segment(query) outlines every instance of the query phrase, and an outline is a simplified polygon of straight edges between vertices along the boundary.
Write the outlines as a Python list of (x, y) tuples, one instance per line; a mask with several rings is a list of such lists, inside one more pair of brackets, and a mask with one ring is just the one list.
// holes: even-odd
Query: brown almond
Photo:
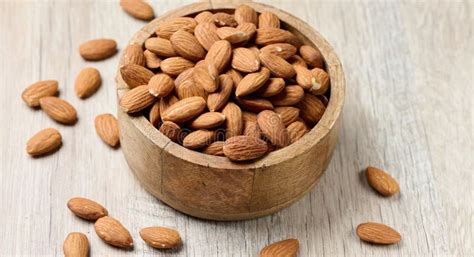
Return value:
[(315, 95), (320, 95), (325, 94), (329, 87), (329, 77), (327, 73), (322, 69), (318, 68), (314, 68), (311, 72), (312, 75), (310, 92)]
[(234, 103), (230, 102), (228, 102), (222, 111), (222, 114), (224, 114), (226, 118), (226, 139), (236, 136), (241, 135), (243, 130), (243, 125), (242, 112), (239, 106)]
[(116, 118), (111, 114), (106, 113), (108, 114), (101, 114), (97, 116), (96, 117), (94, 122), (96, 131), (100, 138), (107, 144), (112, 147), (117, 147), (119, 143), (119, 137), (120, 139), (119, 131), (118, 122)]
[(258, 113), (264, 110), (270, 110), (274, 109), (272, 104), (269, 100), (252, 96), (247, 96), (240, 98), (236, 98), (236, 100), (241, 107), (245, 110), (250, 111), (256, 113)]
[(184, 30), (179, 30), (171, 36), (170, 41), (173, 47), (178, 54), (183, 57), (187, 59), (192, 61), (196, 61), (200, 60), (204, 58), (206, 54), (206, 52), (197, 39), (194, 35)]
[(225, 141), (217, 141), (212, 143), (203, 149), (202, 152), (206, 154), (218, 156), (224, 156), (223, 148), (224, 142)]
[(147, 68), (151, 69), (155, 69), (159, 68), (162, 60), (159, 56), (152, 52), (148, 50), (145, 50), (143, 53), (145, 60), (145, 64)]
[(232, 50), (231, 45), (228, 41), (224, 40), (219, 40), (214, 43), (209, 50), (205, 58), (207, 60), (214, 64), (218, 71), (220, 73), (224, 71), (226, 67), (230, 62), (232, 54)]
[(297, 239), (289, 239), (277, 242), (276, 242), (266, 246), (260, 252), (260, 257), (296, 257), (297, 253), (299, 249), (299, 243)]
[(247, 112), (245, 111), (243, 112), (242, 113), (242, 117), (244, 122), (248, 122), (246, 121), (253, 122), (257, 122), (257, 114), (251, 112)]
[(218, 91), (209, 95), (207, 99), (207, 104), (208, 108), (211, 112), (218, 111), (223, 108), (226, 104), (233, 90), (233, 82), (230, 76), (226, 74), (223, 74), (219, 76), (219, 87), (220, 87)]
[(283, 122), (278, 114), (270, 110), (266, 110), (259, 113), (257, 117), (257, 123), (263, 134), (271, 143), (279, 147), (284, 147), (289, 145), (290, 141), (289, 135), (287, 130)]
[(174, 57), (178, 55), (174, 48), (173, 47), (171, 41), (163, 38), (153, 37), (149, 38), (145, 41), (145, 48), (150, 51), (161, 57)]
[(200, 130), (196, 130), (192, 132), (185, 137), (183, 141), (183, 146), (190, 149), (199, 149), (204, 147), (212, 143), (215, 139), (215, 131), (211, 131), (202, 129)]
[(164, 121), (159, 130), (160, 132), (171, 140), (175, 142), (177, 142), (181, 132), (181, 130), (180, 126), (173, 122), (169, 121)]
[(139, 86), (143, 85), (147, 85), (149, 81), (153, 76), (153, 72), (142, 66), (134, 64), (128, 64), (121, 67), (120, 68), (121, 77), (128, 86), (128, 87), (132, 89)]
[(237, 29), (238, 30), (244, 33), (245, 33), (245, 35), (246, 41), (250, 40), (256, 33), (256, 31), (257, 29), (255, 24), (247, 22), (241, 24), (236, 27)]
[(90, 67), (86, 67), (80, 71), (76, 78), (75, 85), (75, 91), (77, 96), (81, 98), (86, 98), (90, 96), (97, 91), (101, 84), (101, 77), (99, 72), (97, 69)]
[(238, 24), (247, 23), (252, 23), (256, 25), (258, 24), (258, 15), (256, 11), (251, 7), (247, 5), (239, 5), (235, 10), (234, 18)]
[(270, 78), (270, 72), (267, 68), (263, 68), (258, 72), (248, 74), (241, 80), (236, 89), (235, 93), (237, 97), (240, 97), (245, 96), (257, 91), (258, 90), (265, 85), (266, 81)]
[(86, 235), (82, 233), (78, 232), (71, 232), (73, 233), (69, 233), (65, 240), (63, 244), (63, 252), (65, 257), (88, 257), (89, 255), (89, 242)]
[(160, 102), (162, 101), (156, 101), (152, 106), (149, 113), (149, 120), (151, 124), (155, 127), (158, 127), (160, 123), (161, 119), (160, 108)]
[(306, 68), (308, 68), (308, 67), (306, 63), (301, 56), (300, 56), (296, 54), (294, 55), (288, 59), (288, 62), (294, 66), (294, 67), (298, 65), (302, 66)]
[(156, 101), (156, 97), (155, 97), (149, 93), (149, 89), (147, 85), (143, 85), (134, 88), (125, 93), (122, 97), (119, 102), (120, 107), (127, 113), (135, 113), (140, 111), (146, 108), (151, 105)]
[(217, 127), (224, 123), (226, 118), (222, 113), (216, 112), (207, 112), (202, 114), (190, 123), (190, 128), (198, 130), (201, 129), (209, 129)]
[(318, 50), (313, 47), (306, 45), (304, 45), (300, 47), (299, 52), (301, 56), (310, 67), (323, 69), (324, 67), (324, 59), (321, 54), (319, 50)]
[(247, 48), (241, 47), (240, 47), (233, 50), (233, 54), (232, 58), (231, 65), (234, 69), (247, 73), (257, 72), (260, 68), (260, 61), (258, 57), (259, 56), (255, 54), (255, 52)]
[(174, 81), (175, 87), (179, 86), (182, 83), (187, 80), (192, 79), (193, 79), (194, 68), (189, 68), (178, 75)]
[(309, 130), (305, 123), (301, 121), (296, 121), (292, 123), (287, 127), (287, 128), (290, 138), (290, 142), (293, 143), (295, 142), (305, 135), (305, 134), (309, 132)]
[(58, 122), (66, 125), (70, 125), (74, 124), (77, 120), (77, 113), (74, 107), (66, 101), (57, 97), (52, 96), (48, 96), (40, 99), (40, 105), (42, 110), (50, 117), (54, 120)]
[(163, 72), (173, 76), (176, 76), (188, 69), (194, 67), (194, 63), (184, 58), (180, 57), (171, 57), (162, 61), (160, 65), (161, 69)]
[(100, 218), (95, 222), (94, 227), (97, 235), (105, 242), (110, 245), (121, 248), (128, 249), (133, 247), (133, 240), (128, 230), (117, 220), (108, 216)]
[(98, 203), (92, 200), (85, 198), (79, 197), (75, 197), (70, 199), (67, 203), (67, 207), (77, 216), (86, 220), (94, 221), (100, 218), (108, 215), (108, 210)]
[(243, 135), (251, 137), (261, 138), (261, 131), (257, 123), (258, 122), (245, 121), (244, 124), (244, 130)]
[(193, 75), (193, 79), (197, 86), (201, 87), (209, 93), (213, 93), (219, 88), (219, 84), (218, 71), (213, 63), (207, 60), (203, 60), (196, 64), (194, 68)]
[(168, 75), (163, 73), (160, 73), (155, 75), (149, 80), (148, 85), (149, 93), (156, 97), (160, 98), (165, 97), (173, 91), (174, 87), (174, 82), (172, 78)]
[(184, 99), (190, 97), (198, 96), (204, 98), (202, 99), (207, 99), (208, 95), (208, 93), (201, 86), (197, 85), (193, 79), (189, 79), (174, 87), (179, 99)]
[(298, 47), (301, 45), (301, 41), (292, 33), (286, 30), (275, 28), (265, 27), (267, 28), (261, 28), (257, 29), (256, 37), (254, 42), (258, 45), (268, 45), (278, 43), (288, 43)]
[(154, 248), (161, 249), (169, 249), (179, 247), (182, 243), (180, 235), (176, 230), (170, 228), (160, 227), (148, 227), (140, 230), (140, 235), (143, 240), (149, 245)]
[(141, 0), (120, 0), (120, 5), (124, 11), (133, 17), (141, 20), (148, 21), (153, 19), (154, 17), (154, 12), (152, 7), (147, 3)]
[(202, 97), (194, 96), (180, 100), (174, 104), (170, 106), (162, 116), (163, 121), (172, 121), (178, 123), (184, 122), (192, 119), (197, 116), (203, 112), (206, 106), (206, 101)]
[(217, 12), (219, 13), (215, 13), (213, 16), (214, 23), (218, 26), (222, 27), (225, 26), (235, 27), (238, 25), (235, 19), (234, 20), (234, 15), (222, 12)]
[(384, 196), (391, 196), (400, 192), (400, 187), (397, 181), (390, 175), (386, 172), (378, 168), (369, 166), (366, 173), (368, 184), (375, 190), (379, 193)]
[(117, 45), (115, 41), (111, 39), (94, 39), (96, 40), (91, 40), (84, 43), (80, 45), (79, 52), (82, 57), (86, 60), (95, 61), (102, 60), (112, 56), (117, 52)]
[(313, 75), (311, 71), (305, 67), (301, 65), (295, 64), (293, 66), (296, 72), (296, 82), (304, 89), (309, 91), (312, 87), (314, 79)]
[(277, 15), (274, 14), (270, 12), (262, 12), (259, 16), (258, 24), (258, 28), (280, 28), (280, 21)]
[(216, 32), (220, 39), (228, 41), (232, 44), (236, 44), (242, 42), (243, 42), (249, 39), (249, 35), (246, 33), (236, 28), (232, 27), (219, 27)]
[(142, 66), (144, 66), (146, 61), (142, 47), (142, 46), (136, 43), (131, 43), (133, 44), (130, 44), (126, 47), (122, 56), (121, 63), (121, 65), (132, 64), (136, 64)]
[(37, 107), (40, 105), (39, 100), (40, 98), (48, 96), (53, 96), (57, 94), (58, 92), (58, 81), (54, 80), (42, 80), (44, 81), (39, 81), (29, 86), (23, 91), (22, 96), (23, 101), (29, 106), (32, 107)]
[(243, 77), (242, 77), (241, 73), (236, 70), (231, 68), (225, 73), (230, 76), (233, 82), (233, 87), (236, 88), (237, 88), (238, 84), (239, 84)]
[(198, 24), (205, 23), (213, 23), (214, 21), (213, 17), (213, 13), (212, 13), (208, 11), (203, 11), (196, 15), (194, 18), (197, 22)]
[(285, 126), (287, 126), (294, 122), (298, 120), (300, 112), (300, 111), (298, 108), (290, 106), (280, 106), (282, 107), (277, 107), (273, 110), (278, 114), (279, 114)]
[(263, 65), (269, 69), (274, 76), (283, 78), (288, 79), (292, 78), (296, 74), (295, 70), (291, 64), (289, 63), (284, 59), (276, 55), (262, 52), (259, 56), (260, 60)]
[(181, 29), (182, 29), (190, 33), (193, 33), (197, 23), (193, 18), (187, 17), (177, 17), (168, 20), (164, 22), (159, 25), (155, 32), (157, 36), (163, 38), (168, 39), (177, 31)]
[(40, 156), (55, 151), (60, 147), (62, 143), (62, 139), (61, 135), (58, 130), (51, 128), (47, 128), (40, 131), (28, 140), (26, 150), (28, 154), (34, 157)]
[(171, 94), (166, 97), (160, 99), (160, 105), (159, 110), (160, 108), (160, 117), (163, 117), (164, 114), (169, 107), (179, 101), (179, 99), (174, 95)]
[(303, 99), (305, 94), (303, 88), (297, 85), (289, 85), (291, 86), (286, 86), (283, 91), (276, 95), (269, 98), (273, 105), (276, 106), (289, 106), (294, 105), (298, 103)]
[(286, 43), (274, 43), (276, 44), (271, 44), (264, 47), (260, 49), (261, 54), (262, 53), (267, 53), (271, 54), (276, 55), (286, 60), (287, 60), (296, 54), (297, 50), (298, 49), (294, 46), (290, 44)]
[(363, 223), (357, 226), (356, 232), (360, 239), (364, 241), (369, 243), (376, 244), (386, 245), (398, 243), (401, 239), (401, 235), (397, 231), (390, 227), (386, 225), (378, 223), (369, 222), (367, 223)]
[(319, 98), (311, 94), (306, 93), (305, 95), (304, 93), (304, 97), (297, 105), (297, 106), (300, 110), (300, 115), (303, 120), (310, 126), (314, 126), (321, 119), (323, 115), (325, 110), (325, 106), (324, 105)]
[(235, 136), (226, 140), (223, 147), (223, 151), (226, 157), (233, 161), (245, 161), (257, 159), (264, 155), (268, 149), (266, 142), (256, 137), (242, 136)]
[(278, 94), (283, 91), (285, 87), (285, 83), (284, 79), (280, 78), (270, 78), (257, 92), (258, 95), (262, 97), (270, 97)]
[(217, 28), (215, 24), (210, 22), (205, 22), (207, 23), (199, 23), (196, 27), (194, 33), (195, 36), (204, 49), (209, 50), (210, 48), (215, 42), (220, 40), (220, 39), (217, 33)]

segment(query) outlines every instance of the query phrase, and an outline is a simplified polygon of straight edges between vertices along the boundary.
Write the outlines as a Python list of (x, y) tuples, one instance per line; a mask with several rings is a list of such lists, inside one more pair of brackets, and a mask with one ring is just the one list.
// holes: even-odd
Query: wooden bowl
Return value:
[[(344, 100), (345, 84), (342, 68), (338, 57), (326, 40), (317, 32), (304, 22), (286, 12), (264, 4), (249, 2), (248, 5), (254, 8), (257, 12), (270, 11), (278, 15), (282, 23), (282, 27), (291, 31), (303, 40), (307, 44), (317, 47), (324, 57), (331, 84), (329, 102), (325, 113), (317, 125), (301, 139), (287, 147), (271, 153), (259, 160), (249, 163), (234, 163), (223, 157), (208, 155), (187, 149), (171, 141), (152, 126), (144, 116), (130, 116), (119, 109), (118, 114), (121, 136), (121, 146), (129, 166), (143, 186), (152, 194), (173, 208), (189, 215), (205, 219), (220, 220), (234, 220), (249, 219), (271, 214), (288, 206), (308, 193), (316, 184), (328, 165), (335, 147), (341, 122), (341, 112)], [(130, 43), (142, 43), (152, 35), (160, 23), (172, 17), (192, 15), (205, 10), (233, 10), (237, 5), (230, 3), (220, 3), (203, 2), (188, 5), (170, 12), (152, 21), (135, 34)], [(117, 86), (119, 99), (129, 89), (118, 71)]]

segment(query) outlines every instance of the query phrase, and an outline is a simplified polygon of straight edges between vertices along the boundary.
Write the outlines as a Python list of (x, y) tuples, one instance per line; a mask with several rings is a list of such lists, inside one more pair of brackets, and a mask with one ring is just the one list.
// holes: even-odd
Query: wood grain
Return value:
[[(145, 24), (130, 17), (113, 1), (0, 1), (0, 78), (4, 91), (0, 96), (0, 207), (0, 255), (62, 256), (62, 242), (69, 232), (78, 231), (87, 234), (91, 247), (91, 256), (255, 256), (265, 244), (290, 237), (299, 238), (301, 245), (299, 256), (473, 256), (472, 193), (472, 100), (473, 62), (472, 1), (411, 2), (301, 1), (274, 0), (265, 2), (286, 10), (311, 24), (334, 46), (343, 64), (347, 82), (346, 102), (339, 141), (333, 158), (318, 185), (311, 193), (290, 207), (269, 217), (241, 222), (212, 222), (199, 220), (180, 214), (157, 200), (143, 189), (128, 168), (121, 150), (113, 150), (101, 142), (94, 132), (93, 119), (97, 114), (116, 111), (114, 80), (119, 55), (100, 63), (83, 62), (77, 51), (80, 43), (93, 38), (108, 37), (116, 39), (121, 51), (130, 37)], [(125, 252), (107, 246), (96, 236), (92, 225), (73, 216), (66, 208), (67, 199), (77, 195), (89, 197), (101, 203), (129, 229), (136, 242), (134, 252)], [(72, 103), (78, 111), (79, 121), (74, 127), (67, 127), (54, 123), (43, 112), (30, 109), (20, 99), (21, 92), (28, 85), (40, 79), (58, 79), (61, 97)], [(176, 252), (159, 252), (145, 245), (137, 235), (140, 228), (154, 225), (176, 227), (183, 236), (184, 246)], [(366, 221), (383, 222), (397, 229), (403, 236), (401, 244), (388, 247), (375, 247), (360, 242), (354, 231), (358, 224)], [(25, 152), (25, 143), (31, 135), (45, 127), (57, 127), (63, 135), (64, 145), (57, 153), (40, 159), (31, 159)], [(387, 200), (370, 190), (361, 172), (368, 165), (380, 166), (390, 172), (401, 184), (401, 195)], [(74, 94), (73, 86), (76, 73), (85, 66), (97, 67), (101, 72), (103, 84), (96, 94), (86, 100), (79, 100)], [(193, 1), (152, 1), (157, 15)]]

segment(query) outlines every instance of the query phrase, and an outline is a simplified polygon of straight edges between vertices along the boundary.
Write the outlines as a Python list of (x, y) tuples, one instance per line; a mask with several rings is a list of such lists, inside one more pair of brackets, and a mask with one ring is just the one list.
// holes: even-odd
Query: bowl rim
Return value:
[[(329, 134), (341, 114), (344, 103), (345, 93), (345, 80), (341, 63), (337, 55), (332, 47), (325, 38), (308, 24), (293, 15), (275, 7), (260, 3), (246, 2), (245, 4), (251, 6), (258, 12), (269, 11), (275, 13), (283, 23), (298, 31), (301, 37), (302, 36), (320, 51), (325, 61), (331, 84), (329, 101), (321, 120), (307, 134), (291, 145), (270, 153), (259, 159), (252, 162), (233, 162), (225, 157), (209, 155), (186, 148), (172, 141), (161, 133), (142, 115), (134, 116), (126, 114), (121, 117), (126, 119), (130, 119), (132, 124), (145, 136), (164, 151), (184, 161), (198, 165), (213, 168), (235, 170), (257, 169), (274, 165), (290, 160), (295, 156), (304, 153), (316, 145)], [(228, 9), (234, 9), (237, 5), (233, 3), (223, 3), (197, 2), (169, 11), (147, 24), (132, 37), (129, 44), (143, 44), (146, 39), (153, 34), (155, 29), (159, 24), (168, 19), (181, 16), (188, 16), (195, 13), (208, 10), (212, 11)], [(118, 99), (130, 89), (123, 80), (120, 73), (123, 57), (122, 51), (116, 78)], [(118, 112), (123, 112), (119, 105)]]

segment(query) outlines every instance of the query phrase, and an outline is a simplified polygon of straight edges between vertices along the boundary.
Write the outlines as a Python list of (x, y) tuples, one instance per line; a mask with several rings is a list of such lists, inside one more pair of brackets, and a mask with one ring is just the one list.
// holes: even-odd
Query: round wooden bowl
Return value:
[[(248, 163), (234, 163), (223, 157), (208, 155), (187, 149), (173, 142), (163, 135), (143, 116), (131, 116), (119, 109), (118, 114), (121, 137), (121, 146), (129, 166), (143, 186), (152, 194), (173, 208), (189, 215), (205, 219), (220, 220), (234, 220), (249, 219), (271, 214), (288, 206), (308, 193), (316, 184), (328, 165), (335, 147), (341, 122), (341, 113), (344, 101), (345, 83), (341, 64), (336, 54), (326, 40), (306, 23), (286, 12), (264, 4), (248, 2), (257, 12), (270, 11), (278, 15), (284, 28), (291, 31), (306, 43), (319, 49), (325, 59), (326, 69), (329, 73), (331, 86), (328, 106), (322, 118), (314, 128), (298, 141), (280, 150), (272, 152), (261, 159)], [(189, 16), (205, 10), (230, 10), (237, 6), (233, 3), (219, 2), (215, 0), (187, 5), (159, 17), (137, 32), (130, 43), (142, 43), (152, 35), (161, 22), (172, 17)], [(119, 99), (129, 89), (118, 71), (117, 86)]]

